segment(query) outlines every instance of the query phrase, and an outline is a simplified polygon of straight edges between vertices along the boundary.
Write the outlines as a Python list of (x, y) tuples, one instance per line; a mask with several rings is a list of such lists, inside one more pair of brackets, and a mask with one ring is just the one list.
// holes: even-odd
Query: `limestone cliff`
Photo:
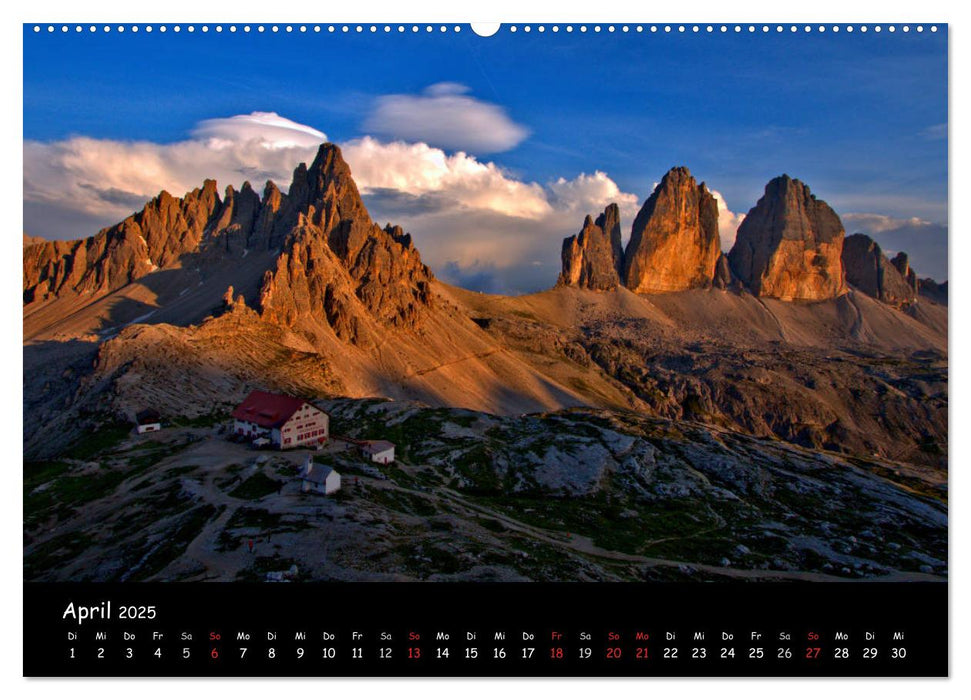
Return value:
[(623, 267), (623, 251), (621, 241), (621, 231), (618, 205), (610, 204), (595, 222), (588, 214), (579, 233), (564, 240), (562, 250), (562, 271), (558, 280), (558, 285), (576, 286), (598, 290), (614, 289), (619, 286)]
[(272, 228), (270, 242), (279, 241), (282, 249), (274, 267), (265, 274), (260, 295), (260, 309), (265, 319), (292, 325), (303, 319), (327, 322), (342, 339), (354, 341), (363, 338), (366, 320), (393, 326), (411, 325), (417, 321), (422, 308), (431, 302), (429, 283), (433, 275), (422, 262), (410, 236), (397, 227), (382, 228), (372, 222), (338, 146), (324, 143), (309, 169), (302, 164), (296, 169), (289, 192)]
[(720, 251), (717, 203), (704, 184), (697, 184), (686, 167), (675, 167), (668, 172), (643, 206), (634, 221), (630, 240), (624, 255), (624, 284), (634, 292), (647, 293), (679, 291), (711, 285)]
[(735, 243), (728, 256), (732, 270), (742, 283), (758, 296), (811, 301), (835, 298), (846, 291), (841, 256), (845, 231), (838, 216), (824, 201), (816, 199), (805, 184), (783, 174), (766, 184), (764, 195), (748, 213), (738, 230)]
[[(904, 277), (897, 266), (889, 261), (878, 244), (866, 234), (857, 233), (845, 238), (842, 255), (847, 282), (861, 291), (886, 303), (897, 306), (904, 306), (916, 300), (916, 289)], [(906, 269), (911, 272), (908, 265)]]

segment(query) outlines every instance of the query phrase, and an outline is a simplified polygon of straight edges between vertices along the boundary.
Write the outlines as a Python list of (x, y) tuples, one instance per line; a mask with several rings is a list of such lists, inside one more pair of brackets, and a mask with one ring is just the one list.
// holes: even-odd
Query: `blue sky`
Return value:
[[(583, 174), (603, 173), (601, 196), (610, 196), (614, 184), (634, 212), (669, 167), (682, 164), (720, 193), (730, 214), (743, 214), (756, 202), (767, 180), (784, 172), (801, 179), (844, 216), (847, 231), (867, 230), (890, 251), (907, 244), (918, 273), (946, 279), (947, 167), (947, 32), (854, 32), (686, 33), (502, 32), (491, 38), (476, 37), (466, 26), (461, 33), (228, 33), (40, 32), (24, 29), (24, 139), (37, 147), (25, 148), (25, 232), (52, 237), (91, 235), (84, 227), (108, 224), (142, 195), (155, 194), (151, 181), (129, 188), (116, 183), (100, 198), (119, 207), (67, 201), (93, 190), (90, 182), (59, 188), (59, 200), (39, 182), (70, 162), (65, 144), (81, 136), (103, 144), (186, 142), (204, 121), (263, 111), (317, 130), (341, 145), (371, 136), (379, 145), (397, 141), (468, 154), (471, 160), (454, 166), (468, 172), (470, 164), (495, 167), (489, 184), (475, 184), (475, 201), (468, 198), (469, 185), (452, 172), (453, 185), (397, 191), (378, 176), (364, 179), (370, 207), (410, 227), (427, 260), (443, 247), (438, 266), (459, 282), (473, 279), (488, 291), (528, 291), (554, 282), (559, 239), (579, 230), (584, 206), (603, 208)], [(545, 197), (549, 211), (540, 203), (525, 215), (482, 191), (498, 186), (506, 197)], [(435, 121), (443, 104), (460, 111), (467, 136), (451, 134)], [(369, 172), (365, 151), (388, 160), (383, 150), (350, 147), (362, 164), (349, 159), (356, 174)], [(217, 175), (178, 171), (156, 189)], [(511, 257), (498, 250), (521, 238), (536, 239)], [(496, 255), (482, 240), (496, 235)], [(276, 160), (265, 171), (284, 169)], [(565, 188), (550, 187), (563, 177)]]

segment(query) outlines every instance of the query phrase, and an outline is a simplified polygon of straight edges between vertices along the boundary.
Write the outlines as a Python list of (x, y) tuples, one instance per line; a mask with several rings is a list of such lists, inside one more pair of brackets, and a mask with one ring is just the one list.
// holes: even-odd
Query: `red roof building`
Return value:
[(234, 434), (251, 439), (266, 437), (279, 449), (288, 449), (305, 445), (315, 445), (325, 442), (329, 435), (329, 419), (328, 415), (305, 400), (289, 396), (253, 390), (232, 413), (234, 420)]

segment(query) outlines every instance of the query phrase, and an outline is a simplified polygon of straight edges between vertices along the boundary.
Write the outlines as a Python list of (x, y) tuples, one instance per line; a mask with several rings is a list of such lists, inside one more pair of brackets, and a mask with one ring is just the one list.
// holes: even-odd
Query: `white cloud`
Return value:
[(451, 155), (422, 143), (382, 143), (368, 137), (345, 144), (342, 149), (373, 217), (380, 222), (393, 221), (413, 233), (424, 260), (446, 281), (483, 292), (523, 293), (551, 286), (559, 272), (562, 239), (579, 231), (586, 215), (600, 212), (614, 201), (621, 207), (622, 226), (628, 231), (638, 208), (636, 195), (623, 192), (607, 174), (598, 171), (591, 175), (582, 173), (571, 179), (559, 178), (546, 185), (518, 180), (492, 163), (483, 163), (462, 152)]
[[(494, 195), (501, 201), (511, 200), (503, 207), (494, 206), (473, 208), (440, 198), (460, 192), (463, 197), (468, 186), (402, 197), (399, 191), (371, 189), (366, 202), (373, 216), (380, 221), (396, 221), (413, 233), (424, 260), (445, 281), (479, 291), (495, 293), (526, 293), (551, 286), (560, 271), (560, 252), (563, 238), (579, 232), (586, 214), (596, 215), (613, 201), (620, 206), (622, 230), (628, 233), (638, 206), (636, 196), (622, 191), (603, 171), (590, 175), (582, 173), (571, 179), (559, 178), (546, 186), (509, 180), (497, 186)], [(523, 186), (535, 202), (533, 215), (523, 217), (506, 213), (519, 197), (506, 189)], [(353, 172), (357, 173), (353, 161), (349, 160)]]
[[(73, 137), (55, 142), (26, 141), (24, 145), (24, 174), (25, 226), (29, 232), (53, 238), (75, 238), (94, 233), (82, 227), (105, 226), (126, 217), (163, 189), (178, 196), (201, 185), (203, 178), (215, 178), (222, 188), (229, 184), (238, 187), (247, 179), (258, 189), (270, 178), (286, 191), (297, 163), (311, 161), (326, 136), (323, 132), (272, 113), (258, 112), (251, 114), (203, 121), (193, 130), (191, 139), (168, 144)], [(447, 203), (458, 209), (487, 209), (507, 216), (534, 219), (548, 215), (552, 209), (543, 186), (510, 176), (494, 163), (481, 161), (463, 152), (450, 154), (423, 143), (382, 142), (367, 136), (342, 145), (361, 191), (389, 190), (402, 194), (437, 197), (439, 208)]]
[(746, 214), (736, 213), (732, 212), (728, 207), (721, 193), (715, 190), (710, 190), (712, 196), (716, 199), (718, 210), (718, 225), (722, 251), (728, 253), (734, 244), (738, 228), (744, 219)]
[(610, 203), (618, 203), (622, 222), (632, 223), (639, 208), (639, 198), (634, 194), (622, 192), (616, 183), (605, 173), (599, 170), (590, 175), (582, 173), (570, 181), (560, 177), (548, 186), (551, 191), (559, 208), (578, 214), (582, 217), (588, 213), (595, 215), (603, 210)]
[(934, 226), (931, 222), (915, 217), (901, 218), (872, 213), (858, 213), (850, 212), (841, 216), (845, 229), (850, 233), (860, 231), (871, 233), (882, 233), (900, 229), (904, 227), (918, 229)]
[(471, 91), (468, 87), (460, 83), (454, 82), (444, 81), (429, 86), (422, 92), (429, 97), (441, 97), (453, 95), (460, 95), (465, 94)]
[(423, 142), (451, 150), (462, 150), (477, 153), (490, 153), (508, 150), (522, 142), (528, 135), (528, 130), (510, 119), (503, 108), (467, 95), (468, 88), (458, 83), (438, 83), (425, 89), (421, 95), (398, 94), (381, 96), (376, 99), (374, 109), (365, 121), (363, 128), (366, 133), (412, 142)]
[(493, 163), (483, 163), (461, 151), (450, 155), (425, 143), (379, 142), (369, 136), (343, 144), (342, 150), (361, 191), (388, 190), (416, 196), (436, 194), (451, 200), (457, 207), (490, 210), (509, 216), (533, 219), (547, 215), (552, 210), (543, 188), (535, 183), (526, 183), (509, 176)]

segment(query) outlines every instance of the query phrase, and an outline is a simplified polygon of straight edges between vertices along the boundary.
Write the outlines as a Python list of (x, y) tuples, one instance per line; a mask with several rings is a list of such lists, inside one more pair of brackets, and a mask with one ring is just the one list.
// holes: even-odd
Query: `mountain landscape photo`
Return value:
[[(630, 160), (609, 139), (574, 155), (586, 140), (599, 138), (596, 118), (570, 100), (551, 125), (586, 115), (594, 135), (556, 139), (537, 116), (528, 129), (460, 83), (438, 81), (418, 95), (395, 92), (377, 98), (360, 136), (330, 141), (324, 133), (266, 111), (200, 121), (190, 139), (155, 141), (48, 133), (48, 87), (26, 90), (23, 237), (24, 574), (27, 581), (768, 581), (947, 580), (948, 533), (948, 293), (946, 227), (906, 212), (946, 205), (945, 179), (922, 178), (924, 189), (884, 197), (918, 149), (940, 149), (939, 139), (916, 137), (894, 151), (905, 162), (875, 174), (814, 142), (803, 151), (797, 126), (746, 141), (738, 124), (740, 152), (720, 171), (703, 148), (700, 122), (682, 144)], [(581, 158), (582, 174), (530, 181), (532, 156), (515, 159), (531, 140), (554, 163)], [(331, 114), (350, 113), (363, 98), (351, 93)], [(474, 154), (509, 152), (507, 167)], [(606, 172), (631, 171), (623, 187)]]

